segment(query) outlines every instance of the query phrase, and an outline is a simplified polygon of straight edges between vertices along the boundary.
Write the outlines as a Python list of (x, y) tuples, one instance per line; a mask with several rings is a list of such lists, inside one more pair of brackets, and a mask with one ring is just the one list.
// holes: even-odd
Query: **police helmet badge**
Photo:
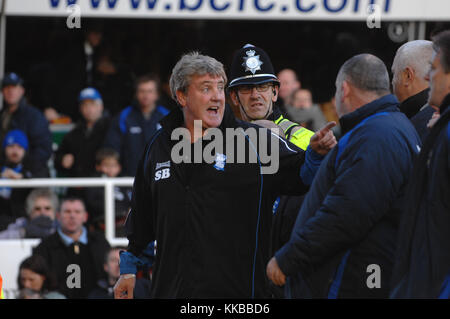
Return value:
[(260, 55), (255, 55), (256, 51), (254, 50), (250, 50), (246, 51), (246, 56), (243, 57), (244, 61), (245, 62), (241, 65), (245, 67), (245, 72), (249, 71), (253, 74), (257, 73), (256, 72), (256, 71), (261, 70), (261, 66), (263, 63), (260, 59)]

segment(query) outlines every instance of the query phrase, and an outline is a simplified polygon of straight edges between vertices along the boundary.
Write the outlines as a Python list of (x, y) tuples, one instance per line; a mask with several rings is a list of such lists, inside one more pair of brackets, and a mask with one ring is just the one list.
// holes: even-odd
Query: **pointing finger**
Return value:
[(328, 122), (321, 130), (320, 128), (320, 132), (326, 133), (326, 132), (330, 130), (338, 124), (334, 121), (330, 121), (332, 122)]

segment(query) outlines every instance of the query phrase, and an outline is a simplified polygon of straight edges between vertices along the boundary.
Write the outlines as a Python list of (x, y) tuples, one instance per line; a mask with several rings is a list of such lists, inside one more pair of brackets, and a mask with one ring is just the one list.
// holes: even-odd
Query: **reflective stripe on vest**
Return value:
[(289, 141), (297, 146), (302, 149), (306, 151), (307, 148), (310, 142), (311, 138), (315, 133), (307, 129), (296, 123), (289, 121), (291, 120), (285, 119), (281, 114), (280, 117), (273, 122), (276, 124), (282, 129), (285, 136)]

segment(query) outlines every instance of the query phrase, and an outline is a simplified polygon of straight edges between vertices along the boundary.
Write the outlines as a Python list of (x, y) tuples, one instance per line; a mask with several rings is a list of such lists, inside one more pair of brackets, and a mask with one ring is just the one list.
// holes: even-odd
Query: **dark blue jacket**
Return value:
[(391, 298), (450, 298), (450, 168), (450, 93), (440, 108), (441, 117), (435, 124), (430, 132), (418, 158), (415, 164), (410, 187), (407, 194), (408, 204), (405, 211), (400, 232), (396, 265), (393, 276)]
[(106, 137), (105, 143), (104, 147), (110, 147), (119, 152), (122, 166), (122, 175), (127, 176), (135, 176), (136, 171), (138, 166), (138, 162), (147, 144), (159, 128), (159, 121), (170, 112), (164, 106), (157, 106), (149, 119), (146, 120), (137, 106), (132, 105), (127, 107), (114, 117)]
[[(414, 128), (406, 116), (399, 111), (397, 99), (392, 95), (386, 95), (344, 116), (340, 120), (344, 135), (336, 146), (324, 159), (300, 211), (289, 242), (274, 255), (281, 269), (288, 277), (286, 288), (286, 296), (296, 298), (353, 298), (388, 297), (389, 283), (395, 251), (399, 219), (402, 209), (402, 195), (412, 167), (412, 161), (420, 146), (420, 140)], [(368, 289), (367, 280), (372, 283), (368, 266), (373, 264), (380, 266), (381, 272), (381, 288)]]
[[(8, 127), (7, 131), (3, 132), (2, 137), (10, 130), (17, 129), (22, 130), (27, 136), (29, 144), (29, 149), (26, 151), (30, 160), (30, 171), (33, 173), (44, 170), (48, 167), (47, 162), (52, 154), (52, 140), (51, 133), (49, 129), (49, 124), (41, 111), (34, 107), (27, 104), (24, 98), (22, 99), (17, 110), (13, 114)], [(2, 113), (7, 111), (5, 106)], [(0, 143), (4, 143), (2, 139)]]

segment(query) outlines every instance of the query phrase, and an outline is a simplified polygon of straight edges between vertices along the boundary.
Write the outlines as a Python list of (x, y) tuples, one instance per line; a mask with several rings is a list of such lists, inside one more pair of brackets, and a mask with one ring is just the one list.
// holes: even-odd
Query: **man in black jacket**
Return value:
[(65, 135), (55, 155), (55, 166), (60, 175), (71, 177), (89, 177), (95, 174), (95, 154), (101, 147), (104, 141), (109, 125), (109, 117), (103, 115), (104, 105), (100, 93), (95, 89), (90, 87), (82, 90), (79, 96), (80, 112), (82, 116), (82, 120), (69, 133)]
[[(317, 168), (321, 161), (315, 162), (312, 154), (299, 149), (268, 130), (249, 123), (236, 120), (230, 109), (225, 107), (225, 94), (226, 76), (222, 64), (213, 58), (195, 52), (183, 56), (174, 67), (170, 82), (172, 96), (181, 107), (162, 120), (160, 129), (147, 146), (138, 168), (133, 189), (132, 208), (127, 220), (129, 246), (127, 251), (120, 254), (121, 276), (115, 288), (115, 298), (131, 298), (135, 280), (134, 276), (140, 256), (149, 243), (156, 239), (156, 256), (153, 272), (151, 296), (155, 298), (257, 298), (268, 297), (268, 284), (263, 270), (270, 254), (271, 209), (276, 196), (281, 193), (292, 194), (303, 194), (309, 189), (303, 177)], [(322, 140), (330, 131), (317, 132), (317, 142), (331, 149), (333, 140)], [(202, 143), (213, 140), (216, 147), (212, 148)], [(183, 149), (178, 148), (181, 135)], [(264, 157), (271, 153), (270, 159)], [(273, 164), (277, 169), (271, 171)]]
[(433, 114), (435, 112), (433, 108), (427, 104), (429, 92), (429, 84), (425, 77), (430, 67), (429, 63), (432, 53), (432, 42), (424, 40), (416, 40), (405, 43), (398, 49), (393, 61), (392, 70), (393, 75), (392, 84), (394, 93), (397, 97), (400, 103), (399, 108), (412, 122), (423, 142), (428, 134), (428, 130), (427, 125)]
[(68, 298), (86, 298), (90, 292), (95, 286), (98, 280), (104, 277), (103, 262), (106, 251), (111, 247), (102, 234), (88, 231), (83, 225), (87, 220), (88, 214), (85, 209), (83, 201), (77, 198), (67, 198), (62, 201), (60, 210), (57, 214), (60, 225), (55, 233), (46, 238), (34, 249), (33, 253), (44, 257), (53, 273), (57, 276), (58, 281), (59, 291)]
[(24, 97), (25, 90), (23, 86), (23, 80), (15, 73), (7, 73), (2, 81), (2, 92), (4, 100), (4, 106), (0, 113), (0, 140), (2, 140), (7, 132), (13, 129), (19, 129), (25, 133), (29, 142), (29, 146), (28, 155), (31, 160), (31, 166), (30, 168), (32, 172), (40, 171), (47, 166), (47, 162), (52, 154), (52, 145), (51, 134), (49, 129), (49, 125), (43, 114), (36, 108), (27, 104)]
[(433, 126), (417, 160), (414, 167), (411, 184), (407, 194), (407, 203), (400, 233), (396, 264), (393, 276), (391, 297), (398, 298), (450, 298), (450, 214), (449, 210), (450, 204), (450, 108), (450, 30), (437, 34), (433, 41), (433, 52), (431, 69), (427, 78), (430, 82), (430, 94), (428, 102), (431, 105), (439, 105), (440, 118)]

